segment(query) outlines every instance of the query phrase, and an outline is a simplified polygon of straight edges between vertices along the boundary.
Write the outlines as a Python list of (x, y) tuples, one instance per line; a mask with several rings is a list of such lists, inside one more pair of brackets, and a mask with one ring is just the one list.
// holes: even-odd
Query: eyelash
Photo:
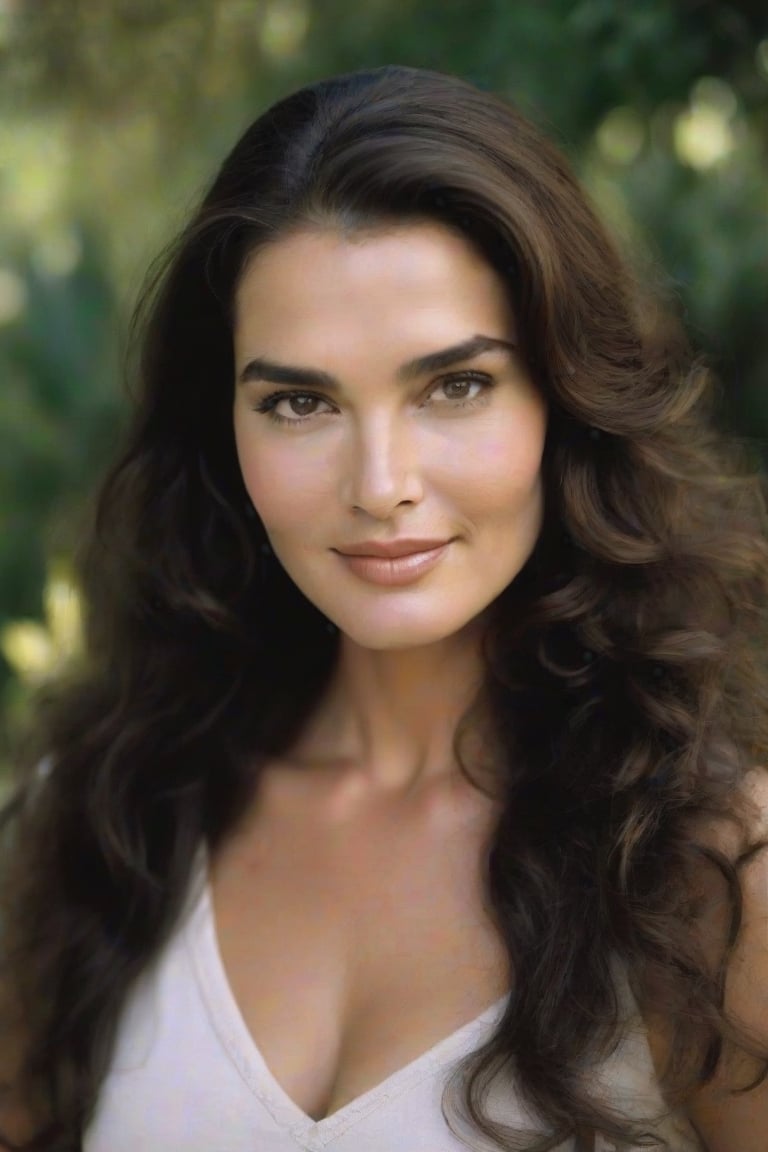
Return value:
[[(289, 391), (284, 390), (268, 395), (253, 407), (255, 411), (268, 415), (269, 419), (275, 423), (289, 425), (299, 425), (314, 418), (316, 413), (290, 418), (279, 415), (275, 410), (276, 405), (283, 399), (297, 397), (324, 400), (321, 396), (309, 392)], [(435, 385), (435, 389), (456, 382), (464, 381), (483, 385), (480, 393), (473, 398), (456, 400), (450, 407), (470, 407), (485, 400), (488, 390), (494, 386), (494, 381), (488, 376), (472, 372), (465, 372), (452, 375), (441, 380)]]

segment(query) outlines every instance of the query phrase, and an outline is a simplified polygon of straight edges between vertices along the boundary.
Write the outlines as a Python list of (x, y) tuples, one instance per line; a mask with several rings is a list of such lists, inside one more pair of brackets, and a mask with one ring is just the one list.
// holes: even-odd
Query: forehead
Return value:
[(292, 339), (303, 341), (315, 330), (346, 332), (363, 327), (371, 336), (374, 329), (417, 336), (419, 327), (440, 328), (455, 332), (456, 324), (474, 330), (491, 325), (499, 336), (509, 335), (514, 325), (508, 290), (502, 279), (467, 238), (438, 222), (408, 222), (353, 234), (330, 228), (306, 228), (267, 245), (248, 260), (235, 294), (235, 336), (277, 336), (290, 332)]

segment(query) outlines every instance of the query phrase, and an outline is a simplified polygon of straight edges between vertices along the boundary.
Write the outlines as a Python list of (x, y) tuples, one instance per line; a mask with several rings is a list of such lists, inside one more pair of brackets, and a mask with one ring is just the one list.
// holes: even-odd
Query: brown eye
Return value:
[(312, 410), (302, 409), (301, 405), (305, 405), (308, 403), (313, 404), (317, 404), (317, 397), (309, 395), (297, 394), (285, 396), (284, 398), (290, 406), (297, 402), (299, 406), (298, 410), (295, 408), (290, 409), (298, 416), (306, 416), (312, 414)]
[(298, 411), (294, 407), (295, 418), (278, 414), (275, 407), (284, 400), (292, 404), (297, 402), (302, 403), (310, 402), (315, 404), (324, 402), (321, 397), (308, 393), (290, 392), (280, 391), (266, 397), (255, 406), (256, 411), (267, 415), (274, 423), (297, 424), (302, 423), (314, 415), (315, 411)]
[[(452, 407), (461, 407), (480, 402), (485, 399), (486, 395), (493, 386), (494, 382), (491, 377), (473, 372), (467, 372), (459, 375), (450, 376), (438, 382), (432, 394), (442, 389), (443, 393), (449, 401), (453, 401)], [(468, 395), (472, 385), (478, 385), (480, 390), (473, 396)]]
[(452, 399), (466, 399), (469, 388), (473, 381), (465, 379), (446, 380), (442, 386), (446, 390), (446, 394)]

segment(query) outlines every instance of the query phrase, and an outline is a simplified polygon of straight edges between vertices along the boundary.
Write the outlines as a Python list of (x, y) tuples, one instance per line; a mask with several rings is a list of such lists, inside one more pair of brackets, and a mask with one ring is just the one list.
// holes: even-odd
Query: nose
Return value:
[(423, 488), (419, 458), (413, 435), (390, 415), (380, 414), (379, 418), (373, 418), (355, 431), (350, 449), (348, 462), (343, 470), (341, 499), (347, 507), (359, 509), (378, 519), (386, 519), (400, 503), (417, 503), (421, 500)]

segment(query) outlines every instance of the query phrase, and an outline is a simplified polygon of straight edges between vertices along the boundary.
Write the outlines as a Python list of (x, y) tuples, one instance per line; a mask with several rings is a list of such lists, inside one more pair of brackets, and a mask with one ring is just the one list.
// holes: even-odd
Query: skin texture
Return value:
[[(304, 594), (341, 630), (341, 652), (336, 675), (304, 742), (308, 755), (344, 761), (364, 787), (405, 790), (451, 770), (453, 729), (479, 681), (479, 634), (484, 612), (520, 570), (533, 549), (542, 525), (543, 496), (540, 467), (547, 422), (546, 405), (517, 352), (493, 351), (402, 383), (397, 372), (404, 363), (481, 335), (515, 343), (515, 321), (504, 282), (463, 236), (435, 222), (413, 222), (359, 234), (308, 227), (259, 251), (246, 266), (236, 294), (234, 337), (236, 382), (233, 417), (238, 456), (244, 482), (277, 558)], [(352, 572), (332, 549), (372, 539), (389, 540), (405, 536), (454, 540), (437, 567), (413, 584), (394, 588), (370, 584)], [(339, 382), (335, 390), (293, 387), (240, 377), (255, 358), (328, 372)], [(295, 424), (276, 424), (255, 406), (276, 390), (285, 390), (276, 411)], [(477, 374), (462, 383), (459, 372)]]

